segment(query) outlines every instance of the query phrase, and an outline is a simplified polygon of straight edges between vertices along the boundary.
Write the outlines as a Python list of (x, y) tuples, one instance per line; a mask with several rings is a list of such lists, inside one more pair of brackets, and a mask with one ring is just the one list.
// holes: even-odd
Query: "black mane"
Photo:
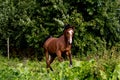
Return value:
[(73, 28), (70, 24), (66, 24), (64, 27), (64, 30), (63, 31), (69, 28)]

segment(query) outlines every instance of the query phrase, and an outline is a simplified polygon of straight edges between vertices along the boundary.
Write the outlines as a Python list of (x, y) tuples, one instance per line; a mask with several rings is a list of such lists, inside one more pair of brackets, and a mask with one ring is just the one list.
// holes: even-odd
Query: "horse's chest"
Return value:
[(63, 52), (66, 52), (70, 50), (71, 50), (71, 46), (66, 46), (68, 47), (65, 46), (61, 48), (62, 53)]

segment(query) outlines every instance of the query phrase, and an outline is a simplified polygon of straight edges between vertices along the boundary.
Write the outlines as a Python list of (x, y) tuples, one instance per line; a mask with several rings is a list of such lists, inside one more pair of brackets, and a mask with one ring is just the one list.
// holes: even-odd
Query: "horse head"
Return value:
[(73, 40), (71, 39), (73, 39), (74, 31), (75, 27), (68, 24), (66, 25), (65, 26), (64, 31), (64, 35), (66, 39), (67, 42), (71, 45)]

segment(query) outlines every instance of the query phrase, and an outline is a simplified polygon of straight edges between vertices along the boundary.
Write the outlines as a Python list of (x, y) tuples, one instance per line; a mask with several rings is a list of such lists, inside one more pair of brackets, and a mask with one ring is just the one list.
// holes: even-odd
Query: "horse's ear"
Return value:
[(75, 30), (75, 26), (72, 26), (72, 29)]

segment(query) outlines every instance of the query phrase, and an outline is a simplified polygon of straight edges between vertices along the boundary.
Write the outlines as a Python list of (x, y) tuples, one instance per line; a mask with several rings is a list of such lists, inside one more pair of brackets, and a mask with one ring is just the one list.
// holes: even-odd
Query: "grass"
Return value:
[(53, 62), (51, 66), (53, 67), (54, 71), (49, 71), (49, 73), (47, 73), (46, 69), (46, 65), (45, 60), (41, 61), (33, 61), (26, 59), (22, 60), (16, 59), (18, 58), (10, 59), (8, 60), (6, 57), (0, 56), (0, 80), (115, 80), (120, 79), (120, 56), (118, 54), (114, 53), (111, 55), (110, 55), (106, 52), (102, 57), (96, 58), (97, 57), (93, 55), (88, 59), (84, 57), (84, 60), (80, 60), (75, 58), (73, 58), (73, 66), (72, 68), (68, 67), (69, 63), (69, 61), (65, 61), (61, 63), (56, 60)]

